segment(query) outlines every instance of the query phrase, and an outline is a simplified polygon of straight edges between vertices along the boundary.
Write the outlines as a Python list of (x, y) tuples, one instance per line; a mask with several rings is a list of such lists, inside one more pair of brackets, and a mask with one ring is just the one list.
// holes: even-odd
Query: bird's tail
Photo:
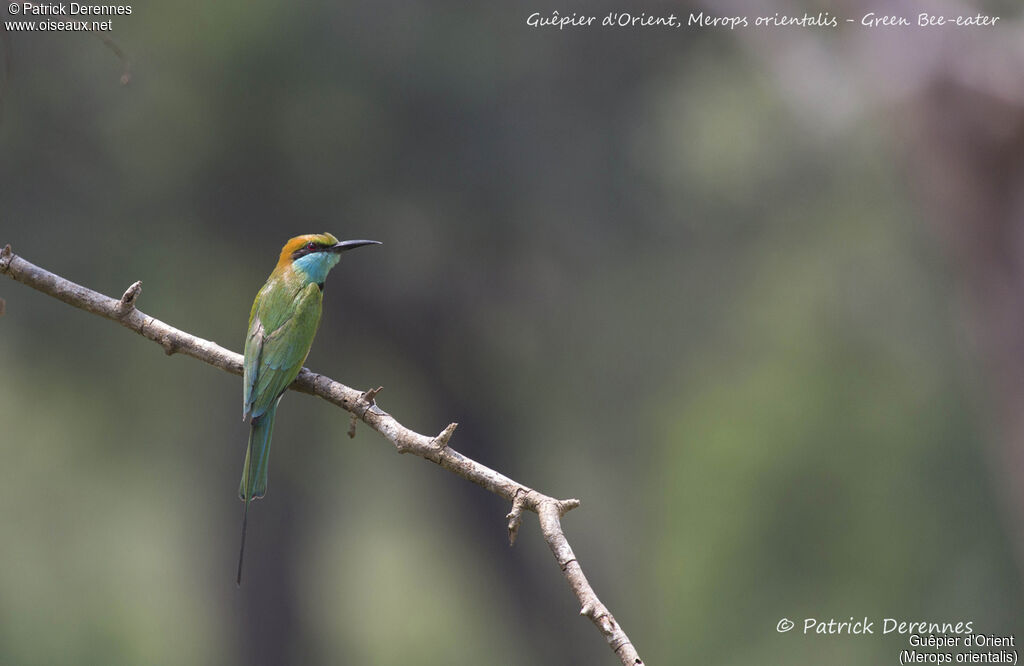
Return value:
[(252, 423), (242, 476), (239, 488), (239, 497), (244, 503), (238, 570), (236, 582), (240, 587), (244, 554), (248, 509), (252, 500), (264, 497), (266, 490), (269, 453), (276, 409), (272, 408), (256, 419)]

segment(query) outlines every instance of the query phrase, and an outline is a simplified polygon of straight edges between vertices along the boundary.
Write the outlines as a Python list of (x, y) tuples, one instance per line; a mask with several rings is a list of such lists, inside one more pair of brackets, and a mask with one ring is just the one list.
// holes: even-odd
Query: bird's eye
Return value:
[(316, 249), (316, 244), (313, 242), (309, 242), (306, 247), (307, 249), (311, 251)]

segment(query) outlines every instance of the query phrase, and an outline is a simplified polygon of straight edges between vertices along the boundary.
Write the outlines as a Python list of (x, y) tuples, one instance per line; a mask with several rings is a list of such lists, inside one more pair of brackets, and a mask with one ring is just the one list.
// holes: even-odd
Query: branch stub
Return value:
[(458, 424), (454, 422), (448, 425), (441, 433), (432, 440), (432, 444), (440, 451), (447, 447), (450, 439)]
[(522, 513), (525, 503), (525, 498), (529, 491), (519, 487), (514, 497), (511, 510), (506, 516), (508, 520), (508, 526), (509, 545), (513, 546), (517, 537), (518, 531), (522, 521)]
[(0, 271), (7, 272), (14, 255), (13, 254), (10, 244), (6, 244), (0, 253)]
[(118, 311), (122, 317), (134, 309), (136, 300), (141, 293), (142, 285), (142, 281), (137, 281), (130, 285), (119, 300)]

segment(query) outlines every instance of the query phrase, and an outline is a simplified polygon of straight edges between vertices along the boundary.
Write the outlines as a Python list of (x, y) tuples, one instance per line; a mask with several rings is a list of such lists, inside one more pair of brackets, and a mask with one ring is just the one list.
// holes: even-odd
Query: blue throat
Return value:
[(308, 282), (320, 284), (324, 282), (328, 273), (340, 261), (340, 254), (333, 252), (315, 252), (303, 256), (293, 262), (293, 268), (303, 274)]

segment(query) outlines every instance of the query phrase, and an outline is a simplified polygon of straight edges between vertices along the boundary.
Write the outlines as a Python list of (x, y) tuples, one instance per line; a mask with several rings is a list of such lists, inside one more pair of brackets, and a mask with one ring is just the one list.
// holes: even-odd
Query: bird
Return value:
[(332, 268), (339, 262), (341, 253), (356, 248), (381, 243), (373, 240), (354, 240), (340, 241), (330, 233), (300, 235), (290, 239), (282, 249), (276, 266), (256, 296), (252, 306), (244, 348), (243, 377), (243, 422), (249, 421), (250, 431), (238, 496), (244, 503), (236, 585), (241, 586), (248, 509), (253, 500), (263, 497), (266, 491), (269, 452), (277, 407), (281, 399), (302, 368), (320, 323), (325, 279)]

